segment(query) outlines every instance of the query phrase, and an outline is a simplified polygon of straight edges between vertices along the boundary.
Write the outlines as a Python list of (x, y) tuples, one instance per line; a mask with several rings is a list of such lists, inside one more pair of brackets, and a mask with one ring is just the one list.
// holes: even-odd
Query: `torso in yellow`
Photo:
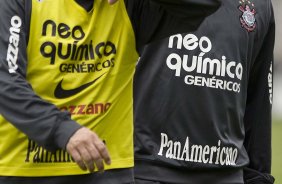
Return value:
[[(105, 142), (113, 163), (105, 169), (126, 168), (133, 166), (133, 128), (132, 95), (132, 79), (138, 55), (135, 48), (134, 32), (122, 0), (114, 5), (110, 5), (104, 0), (95, 0), (93, 8), (89, 13), (73, 0), (58, 0), (54, 1), (48, 0), (41, 1), (33, 0), (27, 53), (28, 57), (27, 79), (36, 93), (45, 100), (54, 104), (60, 109), (70, 111), (72, 119), (96, 132)], [(5, 159), (0, 159), (0, 168), (5, 171), (4, 175), (13, 176), (47, 176), (80, 174), (87, 173), (80, 169), (67, 152), (60, 150), (53, 153), (39, 146), (0, 116), (1, 131), (0, 154)]]

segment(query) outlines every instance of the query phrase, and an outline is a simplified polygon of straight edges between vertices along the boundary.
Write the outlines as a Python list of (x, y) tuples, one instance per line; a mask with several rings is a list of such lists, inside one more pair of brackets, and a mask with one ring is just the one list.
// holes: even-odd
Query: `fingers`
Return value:
[(109, 153), (106, 146), (105, 145), (98, 137), (96, 134), (94, 134), (95, 138), (95, 140), (98, 140), (95, 143), (95, 147), (96, 147), (100, 155), (107, 165), (110, 165), (111, 164), (111, 160), (109, 154)]
[(94, 170), (94, 163), (97, 167), (98, 171), (104, 171), (104, 165), (103, 160), (100, 154), (96, 148), (94, 144), (93, 145), (89, 145), (87, 148), (90, 158), (84, 158), (85, 162), (86, 162), (90, 172), (93, 172)]
[(81, 157), (79, 152), (74, 149), (70, 149), (69, 153), (70, 153), (75, 161), (82, 170), (86, 171), (87, 169), (86, 165), (85, 165), (83, 160), (82, 157)]
[[(83, 163), (90, 172), (94, 172), (94, 160), (98, 158), (99, 157), (95, 155), (93, 158), (93, 154), (89, 151), (88, 150), (87, 148), (83, 147), (82, 148), (81, 147), (79, 151), (80, 153), (81, 159)], [(78, 164), (78, 165), (81, 164), (81, 160)]]
[(68, 143), (66, 148), (68, 152), (73, 158), (78, 165), (82, 170), (90, 170), (88, 171), (93, 172), (96, 166), (98, 170), (99, 171), (104, 171), (104, 161), (107, 165), (111, 164), (111, 160), (107, 149), (105, 145), (95, 133), (86, 128), (81, 128), (71, 137)]
[(104, 164), (102, 159), (97, 159), (95, 162), (96, 165), (99, 172), (103, 172), (104, 170)]

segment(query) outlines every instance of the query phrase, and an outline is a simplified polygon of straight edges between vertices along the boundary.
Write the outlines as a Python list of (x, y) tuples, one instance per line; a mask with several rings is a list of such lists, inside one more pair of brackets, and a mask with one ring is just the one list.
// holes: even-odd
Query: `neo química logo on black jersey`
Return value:
[[(209, 38), (205, 36), (199, 37), (193, 34), (187, 34), (185, 35), (178, 34), (170, 36), (168, 46), (169, 49), (173, 49), (173, 52), (168, 55), (166, 62), (167, 67), (174, 72), (175, 77), (184, 77), (184, 82), (186, 85), (190, 85), (210, 88), (228, 91), (238, 93), (240, 93), (241, 87), (241, 82), (243, 75), (243, 71), (244, 71), (242, 63), (230, 60), (224, 55), (219, 58), (211, 58), (209, 52), (211, 52), (213, 47), (212, 42)], [(182, 50), (185, 54), (177, 51), (178, 50)]]

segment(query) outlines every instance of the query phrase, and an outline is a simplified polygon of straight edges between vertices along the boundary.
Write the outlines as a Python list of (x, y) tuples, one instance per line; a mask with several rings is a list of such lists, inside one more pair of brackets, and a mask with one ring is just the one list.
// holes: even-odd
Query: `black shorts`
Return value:
[(170, 183), (166, 183), (157, 181), (153, 181), (140, 179), (135, 178), (135, 184), (168, 184)]
[(47, 177), (14, 177), (0, 176), (0, 184), (134, 184), (133, 169), (111, 169), (113, 170), (108, 170), (102, 173), (94, 173), (82, 175), (61, 176)]

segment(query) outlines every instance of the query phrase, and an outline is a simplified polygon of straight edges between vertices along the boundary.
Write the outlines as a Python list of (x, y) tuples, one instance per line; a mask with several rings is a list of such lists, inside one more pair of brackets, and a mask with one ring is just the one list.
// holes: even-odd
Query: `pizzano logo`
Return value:
[(10, 22), (11, 24), (11, 26), (9, 30), (10, 32), (9, 43), (7, 51), (7, 55), (6, 59), (8, 63), (9, 71), (9, 73), (15, 73), (18, 68), (17, 62), (18, 58), (19, 47), (20, 37), (21, 25), (22, 27), (22, 21), (20, 17), (16, 15), (12, 17)]

